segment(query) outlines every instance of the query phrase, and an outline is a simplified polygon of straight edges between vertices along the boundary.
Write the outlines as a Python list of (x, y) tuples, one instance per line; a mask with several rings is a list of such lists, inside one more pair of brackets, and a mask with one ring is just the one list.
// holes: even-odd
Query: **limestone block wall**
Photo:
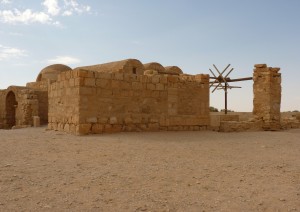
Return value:
[(262, 121), (254, 120), (252, 121), (221, 121), (220, 123), (219, 130), (217, 131), (224, 132), (237, 132), (254, 131), (261, 131), (263, 122)]
[(31, 88), (37, 90), (47, 91), (48, 89), (49, 83), (50, 85), (50, 80), (46, 81), (45, 79), (44, 81), (32, 82), (27, 83), (26, 86), (26, 87)]
[(279, 72), (280, 68), (274, 68), (268, 67), (264, 64), (259, 64), (255, 66), (253, 77), (254, 83), (253, 89), (254, 93), (253, 108), (253, 113), (256, 119), (264, 121), (262, 126), (264, 130), (278, 130), (281, 128), (280, 121), (280, 115), (281, 93), (281, 74), (277, 72)]
[(45, 125), (48, 124), (48, 108), (49, 110), (48, 103), (48, 91), (42, 91), (38, 90), (34, 92), (36, 93), (38, 98), (38, 102), (39, 108), (38, 115), (40, 118), (40, 123), (41, 125)]
[(46, 80), (42, 81), (34, 82), (27, 83), (26, 87), (31, 88), (35, 90), (37, 94), (39, 105), (39, 111), (38, 115), (40, 118), (40, 124), (44, 125), (47, 124), (48, 124), (48, 87), (50, 84), (50, 80)]
[(80, 97), (79, 92), (80, 85), (81, 83), (79, 73), (78, 71), (67, 71), (62, 74), (58, 76), (58, 80), (50, 85), (48, 91), (49, 110), (48, 115), (48, 129), (63, 131), (75, 134), (79, 129), (79, 112), (80, 110), (79, 105), (79, 101)]
[(38, 98), (37, 94), (34, 90), (24, 87), (12, 86), (7, 89), (1, 91), (0, 94), (0, 128), (10, 128), (16, 126), (32, 125), (33, 121), (32, 116), (38, 116), (39, 107), (38, 102)]
[(208, 75), (187, 76), (157, 75), (151, 76), (130, 74), (126, 73), (106, 73), (79, 69), (71, 72), (65, 72), (59, 75), (57, 83), (51, 84), (49, 91), (49, 129), (60, 130), (80, 135), (95, 133), (129, 131), (147, 131), (170, 130), (198, 130), (205, 129), (209, 124), (209, 100)]

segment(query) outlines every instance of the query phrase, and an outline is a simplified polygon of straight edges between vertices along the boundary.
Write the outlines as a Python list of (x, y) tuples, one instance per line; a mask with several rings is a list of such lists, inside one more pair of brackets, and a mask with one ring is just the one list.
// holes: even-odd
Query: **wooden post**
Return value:
[(227, 114), (227, 83), (225, 83), (225, 114)]

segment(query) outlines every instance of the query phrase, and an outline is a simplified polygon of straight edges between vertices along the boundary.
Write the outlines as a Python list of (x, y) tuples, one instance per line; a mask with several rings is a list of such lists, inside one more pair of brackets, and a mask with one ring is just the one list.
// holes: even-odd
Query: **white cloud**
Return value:
[(5, 60), (14, 59), (12, 58), (17, 58), (25, 56), (27, 56), (26, 53), (26, 51), (21, 49), (10, 47), (0, 45), (0, 61)]
[(58, 5), (58, 0), (46, 0), (41, 4), (44, 5), (46, 7), (48, 14), (53, 15), (51, 16), (55, 16), (58, 15), (60, 11), (60, 7)]
[[(80, 14), (90, 12), (91, 8), (89, 5), (83, 5), (78, 3), (77, 0), (43, 0), (41, 4), (45, 7), (43, 11), (34, 11), (30, 8), (22, 11), (16, 8), (8, 10), (0, 10), (0, 22), (11, 24), (29, 24), (34, 23), (47, 24), (51, 24), (57, 26), (62, 26), (58, 20), (54, 20), (58, 17), (65, 16), (71, 16), (75, 14)], [(11, 3), (11, 0), (0, 0), (1, 4), (6, 4)], [(59, 2), (61, 2), (61, 7), (59, 6)]]
[(57, 56), (57, 57), (53, 59), (49, 59), (47, 62), (50, 64), (64, 64), (68, 65), (80, 63), (81, 62), (80, 59), (74, 57), (68, 56)]
[(17, 9), (14, 9), (14, 10), (15, 11), (9, 10), (0, 11), (0, 19), (2, 22), (11, 24), (22, 23), (26, 24), (33, 23), (40, 23), (44, 24), (48, 23), (48, 24), (52, 22), (52, 21), (51, 17), (47, 14), (43, 12), (33, 12), (29, 9), (26, 9), (26, 10), (22, 12)]
[(85, 12), (89, 12), (91, 9), (92, 8), (88, 5), (83, 5), (79, 4), (76, 0), (64, 0), (64, 6), (66, 10), (65, 11), (63, 14), (64, 16), (68, 16), (74, 14), (72, 13), (76, 13), (80, 14)]
[(9, 4), (13, 1), (9, 0), (1, 0), (0, 3), (3, 4)]
[(73, 12), (69, 10), (65, 10), (67, 11), (64, 11), (62, 15), (65, 16), (70, 16), (74, 13)]

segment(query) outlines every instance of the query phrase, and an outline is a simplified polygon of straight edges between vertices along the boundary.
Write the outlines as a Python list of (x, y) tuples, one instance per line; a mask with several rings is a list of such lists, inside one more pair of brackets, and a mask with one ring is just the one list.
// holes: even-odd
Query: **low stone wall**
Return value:
[(283, 129), (287, 129), (300, 128), (300, 117), (294, 117), (290, 118), (284, 118), (281, 122), (282, 127)]
[(236, 132), (253, 131), (262, 131), (263, 129), (263, 122), (261, 121), (222, 121), (220, 124), (219, 132)]
[(239, 115), (227, 114), (221, 113), (217, 113), (214, 112), (210, 113), (210, 123), (209, 130), (215, 131), (219, 131), (220, 129), (221, 122), (232, 121), (239, 121)]

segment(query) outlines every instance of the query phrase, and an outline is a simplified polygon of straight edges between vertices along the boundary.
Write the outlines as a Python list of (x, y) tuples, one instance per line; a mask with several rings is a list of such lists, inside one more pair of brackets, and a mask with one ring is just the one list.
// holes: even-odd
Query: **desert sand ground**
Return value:
[(300, 129), (277, 132), (256, 132), (234, 133), (200, 132), (163, 132), (106, 134), (94, 136), (77, 137), (58, 132), (48, 131), (44, 128), (29, 128), (17, 130), (0, 130), (0, 211), (198, 211), (300, 211)]

